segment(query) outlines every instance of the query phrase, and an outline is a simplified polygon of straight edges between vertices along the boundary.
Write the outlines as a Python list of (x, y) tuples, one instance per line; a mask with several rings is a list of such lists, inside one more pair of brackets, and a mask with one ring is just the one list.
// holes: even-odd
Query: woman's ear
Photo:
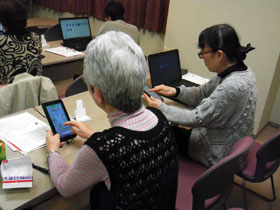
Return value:
[(96, 96), (96, 100), (97, 99), (99, 104), (104, 104), (105, 102), (102, 92), (95, 86), (92, 87), (93, 89), (92, 93)]
[(107, 21), (111, 21), (112, 20), (111, 16), (109, 16), (104, 19)]
[(217, 50), (217, 53), (219, 57), (223, 57), (224, 56), (224, 52), (221, 50)]
[(217, 50), (217, 54), (220, 61), (222, 61), (226, 58), (226, 54), (221, 50)]

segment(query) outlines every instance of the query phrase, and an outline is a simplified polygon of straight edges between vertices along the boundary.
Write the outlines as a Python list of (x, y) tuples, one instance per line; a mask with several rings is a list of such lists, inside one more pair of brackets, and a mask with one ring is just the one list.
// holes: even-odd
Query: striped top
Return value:
[[(107, 169), (106, 168), (93, 149), (87, 145), (83, 145), (76, 159), (73, 164), (69, 167), (65, 162), (59, 153), (52, 153), (49, 157), (49, 166), (52, 179), (57, 189), (62, 195), (67, 197), (75, 194), (82, 191), (87, 188), (91, 187), (100, 182), (104, 181), (108, 189), (110, 189), (111, 185)], [(151, 129), (156, 126), (158, 122), (158, 118), (151, 111), (147, 109), (143, 106), (137, 111), (131, 114), (129, 114), (119, 111), (115, 111), (108, 114), (108, 118), (110, 123), (112, 127), (117, 127), (117, 126), (136, 131), (146, 131)]]

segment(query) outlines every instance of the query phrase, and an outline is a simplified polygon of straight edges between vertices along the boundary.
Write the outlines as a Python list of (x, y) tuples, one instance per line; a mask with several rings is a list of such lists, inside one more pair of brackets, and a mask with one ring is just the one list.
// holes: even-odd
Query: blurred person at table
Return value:
[(201, 32), (199, 36), (198, 45), (201, 50), (198, 54), (199, 58), (203, 60), (209, 71), (217, 74), (205, 84), (198, 87), (171, 87), (164, 85), (160, 85), (153, 88), (150, 91), (158, 93), (164, 96), (172, 96), (181, 101), (195, 108), (192, 110), (170, 106), (156, 99), (143, 95), (149, 106), (156, 108), (162, 111), (170, 122), (174, 124), (173, 128), (179, 147), (180, 154), (187, 156), (208, 166), (213, 165), (228, 155), (233, 144), (242, 137), (252, 135), (257, 97), (257, 88), (255, 75), (250, 68), (245, 65), (243, 61), (245, 59), (248, 52), (254, 49), (249, 43), (246, 47), (241, 46), (236, 32), (233, 27), (227, 24), (219, 24), (207, 28)]
[(41, 53), (42, 47), (39, 35), (33, 32), (30, 32), (25, 29), (27, 22), (27, 12), (25, 7), (21, 1), (15, 0), (2, 0), (0, 3), (0, 22), (2, 25), (4, 30), (4, 34), (0, 35), (0, 85), (3, 85), (11, 83), (16, 75), (22, 73), (28, 73), (34, 76), (42, 74)]
[(97, 36), (105, 33), (109, 31), (120, 31), (125, 33), (132, 37), (134, 41), (138, 44), (139, 44), (139, 32), (137, 27), (133, 25), (126, 22), (125, 23), (124, 16), (125, 10), (122, 4), (118, 2), (112, 1), (106, 5), (104, 11), (106, 22), (102, 25), (97, 34)]
[(64, 124), (72, 126), (72, 131), (82, 138), (87, 139), (81, 149), (75, 161), (69, 168), (59, 153), (59, 134), (53, 135), (50, 130), (47, 135), (47, 148), (49, 152), (49, 165), (51, 177), (60, 193), (64, 196), (71, 196), (93, 186), (90, 196), (92, 209), (156, 209), (160, 210), (165, 209), (175, 210), (178, 169), (176, 141), (172, 130), (163, 114), (157, 109), (144, 107), (141, 98), (146, 78), (147, 64), (142, 50), (129, 36), (121, 32), (112, 31), (99, 36), (88, 45), (85, 55), (84, 68), (84, 74), (90, 94), (97, 105), (106, 112), (111, 128), (98, 132), (94, 131), (84, 123), (71, 121)]

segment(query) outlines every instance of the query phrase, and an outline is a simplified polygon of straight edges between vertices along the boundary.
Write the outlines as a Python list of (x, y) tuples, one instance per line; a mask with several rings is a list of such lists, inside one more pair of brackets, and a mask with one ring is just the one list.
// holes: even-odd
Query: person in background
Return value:
[[(246, 47), (241, 46), (236, 32), (233, 27), (227, 24), (219, 24), (207, 28), (200, 33), (198, 43), (201, 50), (198, 54), (199, 58), (204, 60), (204, 62), (209, 71), (218, 73), (205, 84), (198, 87), (171, 87), (163, 85), (157, 86), (149, 90), (165, 96), (172, 96), (181, 101), (194, 107), (194, 109), (190, 110), (173, 106), (169, 106), (159, 100), (144, 95), (145, 99), (149, 105), (162, 111), (170, 122), (178, 126), (173, 127), (179, 146), (180, 154), (186, 155), (193, 159), (202, 163), (207, 166), (211, 166), (221, 160), (228, 155), (233, 144), (242, 137), (252, 135), (257, 97), (257, 89), (255, 76), (251, 69), (243, 63), (247, 53), (254, 49), (249, 43)], [(186, 125), (189, 128), (185, 129)]]
[(105, 17), (107, 21), (102, 25), (97, 34), (97, 36), (101, 34), (103, 34), (109, 31), (120, 31), (125, 33), (131, 36), (136, 43), (139, 44), (139, 32), (137, 27), (124, 21), (124, 16), (125, 10), (122, 4), (114, 1), (110, 1), (106, 6), (104, 10)]
[(81, 149), (74, 163), (69, 168), (59, 153), (60, 141), (58, 134), (54, 135), (49, 130), (46, 141), (49, 154), (49, 165), (51, 177), (58, 191), (64, 196), (72, 196), (89, 187), (93, 187), (90, 196), (92, 209), (128, 209), (141, 210), (146, 209), (163, 210), (174, 210), (175, 206), (177, 187), (178, 168), (176, 140), (168, 121), (159, 110), (152, 108), (145, 108), (142, 103), (142, 95), (146, 77), (147, 65), (143, 51), (129, 36), (121, 32), (111, 31), (97, 37), (89, 43), (85, 52), (84, 69), (83, 75), (86, 80), (90, 94), (97, 105), (107, 113), (111, 128), (98, 132), (93, 130), (83, 123), (71, 121), (64, 124), (72, 126), (72, 131), (82, 138), (87, 139)]
[(20, 1), (16, 0), (2, 0), (0, 3), (0, 22), (3, 26), (4, 32), (0, 37), (0, 85), (3, 85), (11, 83), (16, 75), (22, 73), (28, 73), (34, 76), (42, 74), (41, 53), (42, 47), (39, 35), (32, 32), (28, 32), (25, 28), (27, 23), (27, 12), (25, 7)]

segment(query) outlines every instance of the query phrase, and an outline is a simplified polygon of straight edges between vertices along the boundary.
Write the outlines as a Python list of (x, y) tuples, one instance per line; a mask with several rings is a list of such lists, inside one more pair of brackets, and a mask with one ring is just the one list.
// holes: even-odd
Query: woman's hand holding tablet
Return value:
[(53, 101), (42, 104), (42, 106), (48, 121), (51, 127), (53, 134), (59, 133), (58, 134), (60, 135), (60, 139), (61, 141), (65, 141), (73, 138), (77, 136), (77, 135), (73, 133), (70, 125), (64, 125), (64, 123), (70, 121), (70, 119), (62, 100), (56, 100), (54, 101)]

